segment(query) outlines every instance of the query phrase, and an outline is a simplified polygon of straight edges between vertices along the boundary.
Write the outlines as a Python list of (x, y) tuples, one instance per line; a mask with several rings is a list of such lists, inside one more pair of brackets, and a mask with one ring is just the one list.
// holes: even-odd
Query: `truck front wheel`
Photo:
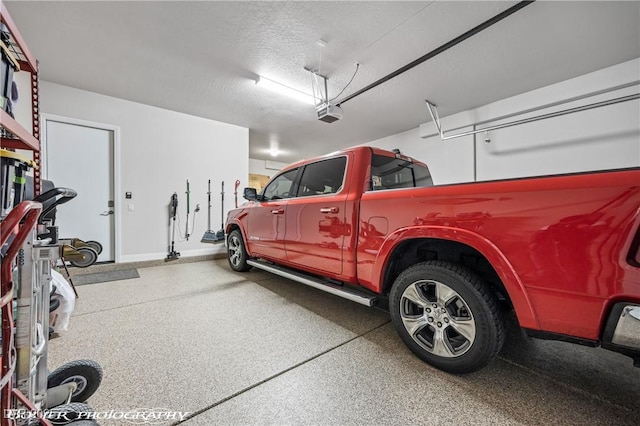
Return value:
[(248, 255), (246, 251), (241, 232), (237, 228), (229, 234), (227, 242), (227, 254), (229, 265), (234, 271), (241, 272), (245, 272), (251, 269), (251, 266), (247, 264)]
[(391, 290), (389, 307), (392, 320), (397, 331), (404, 342), (416, 355), (426, 362), (440, 369), (451, 373), (462, 374), (479, 370), (492, 360), (501, 349), (504, 339), (504, 328), (502, 316), (496, 298), (473, 272), (456, 264), (440, 261), (427, 261), (412, 266), (401, 273), (395, 281)]

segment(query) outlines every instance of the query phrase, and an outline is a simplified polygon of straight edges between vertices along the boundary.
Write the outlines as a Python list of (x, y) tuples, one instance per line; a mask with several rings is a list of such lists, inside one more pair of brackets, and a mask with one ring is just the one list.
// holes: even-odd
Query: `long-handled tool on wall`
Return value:
[(200, 242), (207, 243), (216, 243), (223, 242), (225, 238), (224, 231), (224, 181), (222, 181), (221, 202), (221, 218), (222, 222), (221, 229), (216, 232), (211, 230), (211, 180), (209, 180), (208, 185), (208, 199), (209, 203), (208, 208), (208, 229), (205, 233)]
[(179, 259), (180, 253), (175, 251), (175, 241), (176, 223), (176, 219), (178, 203), (178, 197), (176, 192), (171, 197), (170, 206), (170, 219), (172, 226), (172, 231), (171, 240), (169, 248), (169, 252), (167, 256), (166, 261), (174, 260)]
[(216, 238), (217, 242), (221, 242), (224, 241), (225, 237), (224, 232), (224, 181), (222, 181), (221, 192), (221, 229), (216, 232)]
[(190, 232), (189, 222), (190, 206), (190, 189), (189, 180), (187, 180), (186, 183), (186, 195), (187, 203), (186, 220), (185, 237), (187, 241), (189, 240)]
[(237, 191), (240, 184), (240, 180), (236, 180), (235, 183), (234, 198), (235, 196), (235, 208), (238, 208), (238, 191)]
[(204, 234), (201, 240), (202, 243), (214, 243), (219, 242), (216, 237), (216, 232), (212, 231), (211, 224), (211, 210), (212, 206), (211, 201), (211, 181), (209, 178), (208, 183), (208, 193), (207, 191), (208, 199), (208, 215), (207, 230)]

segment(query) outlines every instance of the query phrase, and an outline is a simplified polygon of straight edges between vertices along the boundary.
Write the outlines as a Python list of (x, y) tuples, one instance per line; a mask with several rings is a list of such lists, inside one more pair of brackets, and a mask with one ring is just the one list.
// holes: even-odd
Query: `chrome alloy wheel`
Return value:
[(240, 239), (237, 235), (233, 234), (229, 236), (228, 245), (228, 258), (230, 263), (235, 267), (239, 267), (242, 259), (242, 243)]
[(401, 295), (400, 304), (400, 315), (405, 328), (413, 340), (426, 351), (440, 357), (447, 358), (454, 358), (465, 354), (473, 345), (476, 335), (476, 325), (470, 308), (458, 293), (448, 286), (440, 282), (432, 280), (420, 280), (409, 285)]

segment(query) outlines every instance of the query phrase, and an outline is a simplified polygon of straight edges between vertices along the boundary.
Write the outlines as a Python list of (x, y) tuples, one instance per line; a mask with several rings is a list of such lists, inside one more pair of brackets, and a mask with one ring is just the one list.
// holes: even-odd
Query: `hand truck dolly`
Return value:
[[(2, 341), (0, 385), (0, 398), (1, 426), (31, 425), (37, 423), (48, 426), (53, 425), (46, 417), (38, 414), (46, 410), (65, 410), (65, 418), (73, 419), (73, 409), (78, 415), (91, 409), (84, 404), (69, 404), (78, 390), (79, 383), (71, 377), (56, 386), (49, 386), (50, 379), (47, 368), (49, 313), (49, 299), (52, 262), (60, 258), (62, 247), (50, 244), (50, 240), (38, 240), (36, 228), (43, 204), (33, 201), (24, 201), (16, 205), (0, 223), (1, 282), (0, 286), (1, 332)], [(36, 416), (30, 420), (14, 415), (18, 410), (27, 411)]]

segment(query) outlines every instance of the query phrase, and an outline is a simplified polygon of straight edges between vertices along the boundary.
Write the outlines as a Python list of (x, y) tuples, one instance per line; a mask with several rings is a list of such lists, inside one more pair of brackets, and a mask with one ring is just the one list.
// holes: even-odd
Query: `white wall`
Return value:
[(435, 184), (441, 184), (455, 182), (474, 181), (473, 149), (473, 138), (465, 138), (461, 140), (457, 140), (455, 144), (431, 143), (427, 144), (420, 136), (420, 127), (367, 143), (366, 145), (378, 147), (390, 150), (397, 148), (404, 154), (425, 162), (433, 175)]
[[(190, 203), (192, 220), (196, 204), (200, 204), (201, 211), (195, 214), (195, 226), (189, 241), (176, 241), (176, 249), (183, 257), (223, 251), (222, 245), (203, 244), (200, 240), (207, 227), (207, 180), (212, 178), (212, 228), (217, 231), (221, 226), (220, 181), (225, 180), (225, 211), (233, 208), (233, 184), (236, 179), (245, 179), (248, 174), (248, 129), (210, 120), (46, 82), (40, 82), (41, 112), (116, 126), (120, 128), (120, 184), (116, 207), (121, 219), (120, 239), (121, 255), (119, 261), (123, 262), (164, 258), (167, 253), (169, 234), (169, 200), (175, 191), (179, 198), (179, 215), (182, 221), (181, 232), (185, 233), (186, 199), (186, 179), (190, 181)], [(133, 198), (126, 201), (124, 192), (132, 192)], [(128, 211), (129, 202), (135, 205), (134, 211)]]
[[(484, 143), (485, 133), (442, 141), (432, 122), (423, 124), (419, 128), (368, 143), (367, 145), (401, 149), (403, 153), (424, 161), (429, 165), (435, 182), (439, 184), (598, 170), (640, 166), (640, 102), (636, 100), (489, 132), (491, 143)], [(640, 58), (631, 61), (454, 115), (441, 119), (446, 135), (473, 129), (477, 123), (479, 128), (503, 122), (493, 120), (514, 112), (521, 111), (640, 80)], [(518, 119), (639, 92), (639, 85), (514, 118)], [(454, 128), (460, 128), (453, 132), (446, 131)]]

